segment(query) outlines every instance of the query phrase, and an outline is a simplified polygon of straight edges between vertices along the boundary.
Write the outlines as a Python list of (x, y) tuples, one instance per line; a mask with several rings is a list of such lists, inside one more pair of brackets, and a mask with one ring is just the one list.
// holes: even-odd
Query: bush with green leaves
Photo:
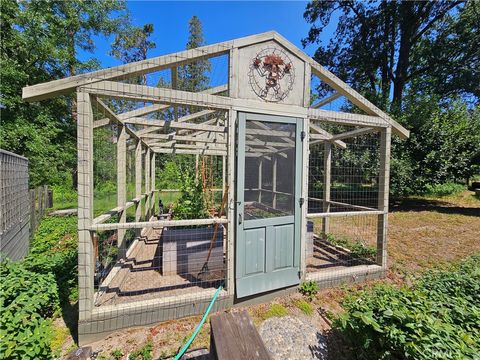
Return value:
[(30, 251), (24, 260), (14, 263), (5, 261), (0, 264), (0, 282), (1, 286), (0, 299), (1, 316), (0, 323), (0, 359), (48, 359), (52, 357), (50, 345), (52, 338), (51, 318), (60, 308), (60, 304), (77, 299), (77, 278), (76, 274), (77, 260), (77, 254), (76, 217), (47, 217), (42, 220), (36, 233), (32, 240)]
[(203, 192), (203, 188), (201, 182), (196, 180), (194, 173), (186, 169), (183, 174), (183, 181), (181, 187), (181, 195), (173, 209), (173, 215), (176, 220), (195, 219), (208, 218), (208, 213)]
[(40, 274), (27, 269), (24, 262), (12, 263), (6, 261), (1, 264), (0, 273), (1, 290), (0, 295), (0, 307), (2, 311), (0, 319), (0, 359), (45, 359), (51, 357), (50, 344), (52, 333), (49, 319), (59, 308), (58, 290), (53, 273)]
[(306, 281), (301, 283), (299, 287), (299, 292), (306, 297), (311, 302), (317, 293), (318, 293), (319, 287), (316, 281), (310, 280), (311, 281)]
[(362, 359), (472, 359), (477, 358), (480, 350), (480, 255), (477, 255), (449, 269), (427, 272), (410, 287), (397, 288), (391, 285), (379, 285), (346, 298), (343, 303), (346, 312), (334, 321), (334, 327), (342, 333), (348, 348), (353, 358)]
[(465, 185), (452, 182), (446, 182), (448, 183), (441, 184), (437, 184), (433, 185), (427, 184), (425, 187), (425, 195), (440, 197), (457, 194), (458, 193), (463, 191), (467, 188), (466, 187)]

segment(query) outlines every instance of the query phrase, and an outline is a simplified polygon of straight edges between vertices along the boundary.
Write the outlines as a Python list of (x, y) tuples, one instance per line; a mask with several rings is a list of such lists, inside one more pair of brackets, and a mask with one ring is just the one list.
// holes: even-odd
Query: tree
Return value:
[[(186, 91), (196, 92), (204, 90), (209, 87), (209, 78), (207, 74), (211, 68), (211, 63), (207, 60), (198, 60), (179, 67), (178, 72), (178, 89)], [(194, 15), (189, 21), (189, 37), (186, 46), (186, 50), (203, 46), (206, 44), (204, 39), (202, 25), (198, 17)]]
[(1, 10), (1, 37), (0, 74), (2, 79), (0, 86), (2, 113), (2, 123), (1, 130), (2, 147), (30, 158), (30, 185), (63, 183), (70, 180), (69, 172), (75, 176), (76, 163), (75, 126), (76, 110), (75, 97), (65, 97), (29, 104), (23, 102), (21, 98), (22, 87), (65, 77), (98, 67), (98, 61), (94, 58), (84, 62), (79, 61), (77, 54), (79, 48), (92, 53), (95, 48), (93, 39), (94, 35), (108, 35), (115, 31), (118, 25), (126, 22), (125, 1), (75, 0), (68, 1), (52, 0), (26, 1), (5, 0), (0, 2)]
[(340, 13), (335, 35), (326, 46), (320, 46), (314, 56), (316, 60), (325, 65), (386, 110), (401, 109), (405, 92), (415, 83), (424, 85), (415, 89), (426, 91), (434, 90), (441, 95), (461, 94), (472, 95), (478, 98), (480, 94), (480, 58), (478, 49), (474, 44), (480, 43), (480, 3), (475, 1), (377, 1), (367, 2), (345, 1), (313, 1), (307, 5), (304, 17), (312, 26), (307, 37), (302, 41), (304, 46), (310, 43), (318, 43), (323, 32), (332, 19), (333, 14)]

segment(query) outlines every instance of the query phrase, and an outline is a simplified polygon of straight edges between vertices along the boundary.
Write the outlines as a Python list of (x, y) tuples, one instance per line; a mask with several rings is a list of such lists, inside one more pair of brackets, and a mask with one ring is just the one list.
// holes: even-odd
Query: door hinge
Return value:
[(303, 197), (299, 199), (299, 202), (300, 206), (304, 206), (303, 205), (305, 201), (305, 200)]
[(303, 141), (305, 139), (306, 135), (305, 131), (301, 131), (300, 136), (301, 134), (301, 141)]

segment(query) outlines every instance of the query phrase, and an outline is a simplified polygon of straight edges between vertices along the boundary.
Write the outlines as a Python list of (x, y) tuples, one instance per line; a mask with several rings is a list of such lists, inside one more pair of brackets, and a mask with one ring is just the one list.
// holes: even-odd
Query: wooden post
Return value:
[(196, 154), (195, 157), (195, 180), (198, 181), (199, 173), (199, 154)]
[(261, 203), (262, 201), (262, 179), (263, 163), (263, 159), (262, 157), (259, 161), (258, 176), (258, 202)]
[(226, 187), (226, 156), (222, 156), (222, 200), (224, 196), (225, 195)]
[(273, 158), (272, 167), (273, 165), (272, 174), (272, 186), (273, 196), (272, 205), (273, 209), (276, 209), (277, 199), (277, 192), (276, 194), (277, 188), (277, 164), (278, 158), (277, 154), (272, 154)]
[[(142, 194), (142, 145), (141, 141), (138, 141), (136, 146), (135, 157), (135, 197), (140, 200), (135, 204), (135, 222), (139, 222), (141, 218), (142, 214), (141, 198)], [(138, 231), (137, 236), (140, 235)]]
[[(125, 207), (126, 203), (126, 138), (127, 136), (125, 126), (118, 125), (117, 144), (117, 207), (123, 207), (123, 210), (119, 214), (119, 223), (126, 223), (126, 211)], [(117, 244), (119, 253), (118, 254), (119, 258), (124, 258), (126, 255), (126, 248), (124, 240), (126, 231), (123, 229), (117, 229)]]
[(308, 118), (303, 118), (303, 131), (305, 132), (305, 136), (304, 140), (302, 144), (302, 196), (305, 201), (302, 207), (301, 212), (301, 232), (300, 253), (300, 266), (301, 278), (304, 279), (306, 272), (307, 248), (307, 226), (308, 218), (307, 220), (308, 206), (308, 196), (309, 154), (310, 153), (309, 148), (310, 148), (309, 141), (309, 132), (310, 124)]
[(144, 171), (145, 179), (145, 191), (146, 195), (145, 200), (145, 220), (149, 222), (150, 214), (150, 160), (151, 156), (150, 154), (151, 150), (147, 147), (145, 155), (145, 167)]
[[(323, 181), (324, 179), (323, 196), (323, 212), (330, 212), (330, 205), (329, 200), (330, 202), (331, 182), (331, 170), (332, 144), (327, 141), (324, 145), (324, 174)], [(330, 221), (329, 217), (325, 217), (322, 221), (322, 234), (325, 239), (329, 231), (329, 225)]]
[(77, 93), (77, 108), (78, 114), (77, 125), (78, 177), (78, 265), (79, 287), (79, 321), (85, 320), (90, 318), (93, 307), (94, 289), (94, 276), (95, 268), (93, 244), (90, 229), (93, 217), (93, 111), (89, 94), (79, 89)]
[[(235, 195), (236, 191), (235, 174), (235, 157), (236, 151), (235, 147), (236, 141), (235, 135), (236, 131), (237, 112), (233, 110), (228, 110), (227, 138), (228, 145), (227, 158), (227, 171), (228, 197), (227, 218), (228, 222), (227, 229), (226, 258), (227, 273), (226, 280), (226, 288), (229, 295), (234, 297), (235, 291), (235, 272), (234, 274), (235, 246), (236, 208)], [(239, 53), (238, 48), (232, 48), (229, 54), (229, 96), (236, 99), (238, 95), (238, 69)]]
[(378, 210), (383, 211), (383, 214), (378, 215), (377, 230), (377, 252), (376, 261), (385, 271), (387, 267), (387, 240), (388, 220), (389, 198), (390, 161), (391, 133), (391, 128), (387, 127), (380, 132), (380, 158), (379, 179)]
[(156, 159), (156, 154), (152, 150), (151, 155), (151, 188), (150, 190), (152, 191), (150, 205), (151, 203), (151, 214), (155, 216), (155, 205), (156, 198), (154, 190), (155, 190), (155, 177), (156, 163), (155, 165)]

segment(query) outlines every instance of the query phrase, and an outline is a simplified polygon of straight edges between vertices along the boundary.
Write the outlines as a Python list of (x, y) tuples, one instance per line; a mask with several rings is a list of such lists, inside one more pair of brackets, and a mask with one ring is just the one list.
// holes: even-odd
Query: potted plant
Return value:
[[(208, 258), (207, 268), (209, 272), (217, 272), (223, 270), (223, 226), (219, 226), (216, 232), (213, 225), (200, 225), (196, 226), (174, 227), (164, 227), (162, 234), (162, 271), (163, 275), (179, 275), (197, 278), (200, 273), (205, 271), (205, 264)], [(173, 208), (173, 220), (205, 219), (209, 217), (205, 202), (203, 186), (200, 182), (196, 180), (194, 174), (188, 170), (183, 173), (183, 179), (181, 187), (181, 195)]]

